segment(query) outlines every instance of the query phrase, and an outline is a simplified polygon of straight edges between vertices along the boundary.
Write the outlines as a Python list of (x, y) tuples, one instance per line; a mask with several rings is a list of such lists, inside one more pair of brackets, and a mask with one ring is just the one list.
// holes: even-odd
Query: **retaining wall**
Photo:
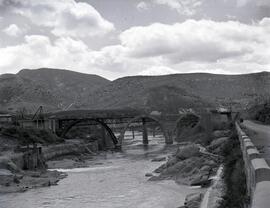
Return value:
[[(92, 142), (87, 144), (81, 143), (67, 143), (55, 145), (51, 145), (47, 147), (43, 147), (42, 150), (42, 155), (45, 161), (64, 155), (75, 153), (88, 153), (97, 152), (98, 150), (98, 143), (96, 142)], [(29, 154), (26, 152), (24, 153), (18, 153), (10, 156), (11, 161), (15, 164), (18, 168), (23, 169), (25, 165), (24, 156), (24, 155)]]
[(98, 146), (97, 142), (91, 142), (93, 143), (83, 144), (62, 144), (51, 146), (48, 148), (43, 148), (42, 152), (44, 157), (45, 161), (52, 159), (59, 156), (75, 153), (79, 153), (88, 152), (88, 154), (90, 150), (92, 152), (97, 152), (98, 150)]
[(270, 168), (264, 158), (262, 158), (260, 153), (250, 139), (241, 128), (237, 122), (236, 127), (241, 147), (243, 158), (245, 165), (245, 167), (247, 182), (248, 193), (251, 199), (250, 208), (270, 208)]

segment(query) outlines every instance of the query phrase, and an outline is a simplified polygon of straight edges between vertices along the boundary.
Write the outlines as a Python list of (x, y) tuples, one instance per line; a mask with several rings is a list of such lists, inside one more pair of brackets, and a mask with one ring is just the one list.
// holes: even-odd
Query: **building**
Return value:
[(19, 126), (23, 128), (29, 128), (44, 129), (49, 130), (53, 132), (55, 132), (55, 123), (56, 123), (54, 119), (37, 119), (33, 120), (19, 120), (18, 123), (19, 121)]

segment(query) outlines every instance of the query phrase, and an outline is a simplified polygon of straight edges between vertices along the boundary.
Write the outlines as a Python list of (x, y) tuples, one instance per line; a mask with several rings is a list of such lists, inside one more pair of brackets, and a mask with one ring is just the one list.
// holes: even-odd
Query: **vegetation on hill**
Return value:
[(253, 102), (252, 102), (243, 116), (243, 117), (247, 117), (245, 118), (256, 120), (266, 124), (270, 124), (270, 95), (266, 94), (264, 94), (264, 95), (256, 97)]
[(105, 86), (102, 87), (90, 94), (86, 107), (103, 109), (128, 107), (137, 108), (144, 108), (150, 110), (174, 111), (184, 108), (209, 107), (210, 106), (224, 105), (224, 106), (233, 104), (235, 108), (244, 108), (259, 95), (266, 94), (270, 94), (269, 90), (270, 88), (270, 73), (266, 72), (241, 75), (219, 75), (202, 73), (186, 74), (180, 74), (160, 76), (142, 76), (126, 77), (118, 79)]
[(9, 126), (1, 129), (0, 134), (1, 134), (10, 138), (10, 139), (14, 139), (18, 141), (19, 144), (23, 145), (27, 145), (36, 143), (45, 144), (52, 144), (64, 142), (64, 139), (63, 139), (48, 131), (40, 129), (32, 128), (25, 129), (13, 126)]
[(270, 73), (264, 72), (252, 74), (238, 75), (219, 75), (203, 73), (181, 74), (158, 76), (137, 76), (120, 78), (112, 82), (96, 75), (83, 74), (66, 70), (46, 69), (34, 70), (23, 70), (15, 75), (11, 74), (0, 75), (0, 107), (5, 110), (16, 111), (24, 107), (29, 111), (34, 112), (41, 105), (49, 111), (72, 109), (121, 109), (125, 108), (142, 109), (149, 112), (154, 111), (159, 111), (175, 113), (184, 109), (195, 108), (203, 108), (207, 107), (233, 105), (234, 108), (245, 108), (259, 96), (270, 96)]
[(200, 97), (187, 92), (186, 90), (173, 86), (167, 85), (163, 85), (165, 86), (160, 86), (151, 88), (147, 91), (146, 106), (149, 110), (154, 110), (161, 111), (165, 112), (178, 113), (180, 109), (184, 108), (187, 109), (201, 108), (206, 107), (210, 107), (211, 105), (201, 98)]
[(84, 74), (65, 70), (49, 69), (45, 69), (29, 70), (25, 69), (16, 74), (5, 74), (0, 76), (0, 108), (11, 111), (16, 111), (24, 108), (29, 112), (34, 112), (41, 105), (45, 107), (44, 109), (50, 110), (58, 110), (70, 108), (78, 108), (86, 99), (89, 93), (104, 85), (108, 84), (110, 81), (96, 75)]
[(262, 109), (258, 110), (255, 116), (255, 119), (262, 122), (266, 124), (270, 124), (270, 101), (269, 103), (265, 103), (261, 108)]
[(234, 133), (226, 144), (224, 149), (222, 153), (224, 157), (224, 180), (227, 188), (225, 194), (224, 199), (219, 207), (220, 208), (228, 208), (226, 207), (235, 208), (242, 208), (246, 207), (249, 202), (249, 199), (247, 195), (246, 178), (245, 172), (244, 163), (240, 146), (236, 133)]
[(35, 84), (32, 80), (28, 80), (15, 75), (11, 75), (9, 76), (1, 76), (0, 79), (0, 107), (3, 109), (7, 110), (11, 110), (14, 108), (19, 109), (25, 102), (29, 103), (29, 107), (30, 107), (35, 104), (43, 104), (49, 107), (56, 105), (58, 101), (56, 97), (51, 94), (50, 92), (45, 90), (42, 86)]

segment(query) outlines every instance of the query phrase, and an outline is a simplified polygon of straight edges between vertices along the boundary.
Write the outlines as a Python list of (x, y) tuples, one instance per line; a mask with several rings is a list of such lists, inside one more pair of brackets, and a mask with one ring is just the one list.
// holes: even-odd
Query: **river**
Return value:
[(153, 208), (175, 208), (183, 205), (186, 194), (196, 191), (186, 186), (181, 186), (170, 180), (160, 181), (148, 181), (144, 174), (151, 172), (164, 162), (151, 162), (151, 159), (162, 153), (165, 147), (166, 153), (170, 152), (173, 148), (166, 149), (163, 136), (149, 137), (149, 145), (147, 149), (142, 145), (141, 136), (136, 136), (135, 141), (129, 137), (125, 138), (125, 144), (123, 152), (119, 153), (102, 153), (94, 158), (96, 159), (88, 161), (89, 167), (84, 168), (68, 169), (62, 170), (68, 173), (68, 177), (62, 180), (55, 186), (33, 189), (23, 193), (17, 193), (7, 194), (0, 196), (0, 208)]

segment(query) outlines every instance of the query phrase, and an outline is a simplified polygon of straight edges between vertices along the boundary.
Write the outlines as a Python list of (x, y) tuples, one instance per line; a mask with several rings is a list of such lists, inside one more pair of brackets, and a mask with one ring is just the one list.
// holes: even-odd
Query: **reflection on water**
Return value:
[(195, 191), (185, 186), (176, 185), (173, 181), (148, 181), (144, 174), (152, 171), (162, 163), (151, 162), (151, 157), (155, 151), (160, 150), (164, 147), (164, 138), (161, 137), (151, 138), (149, 148), (145, 150), (141, 144), (141, 138), (133, 140), (129, 139), (125, 141), (127, 144), (123, 153), (108, 153), (100, 155), (93, 161), (89, 161), (89, 167), (65, 170), (64, 171), (68, 173), (68, 177), (59, 182), (60, 185), (30, 190), (24, 193), (7, 194), (0, 196), (0, 207), (3, 208), (128, 208), (175, 208), (182, 205), (186, 194)]

